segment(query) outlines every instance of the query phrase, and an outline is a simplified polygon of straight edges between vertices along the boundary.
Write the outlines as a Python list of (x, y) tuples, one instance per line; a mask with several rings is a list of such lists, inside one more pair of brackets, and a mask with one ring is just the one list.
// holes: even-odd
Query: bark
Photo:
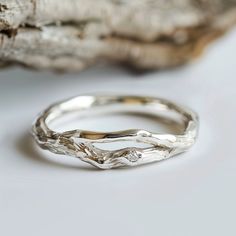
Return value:
[(137, 0), (133, 1), (127, 0), (69, 0), (65, 1), (51, 0), (0, 0), (0, 56), (2, 65), (20, 64), (39, 69), (53, 69), (69, 71), (73, 70), (78, 71), (98, 61), (112, 61), (129, 64), (142, 69), (156, 69), (172, 67), (189, 62), (203, 51), (205, 46), (210, 42), (224, 33), (236, 23), (236, 0)]

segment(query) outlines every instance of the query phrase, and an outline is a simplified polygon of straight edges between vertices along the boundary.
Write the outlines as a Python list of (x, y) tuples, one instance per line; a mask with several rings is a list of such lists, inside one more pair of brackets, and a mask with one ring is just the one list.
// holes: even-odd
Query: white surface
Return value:
[[(128, 235), (159, 235), (200, 236), (236, 235), (235, 221), (236, 215), (236, 157), (235, 148), (236, 70), (236, 31), (231, 33), (213, 45), (199, 61), (186, 67), (166, 72), (154, 72), (140, 75), (136, 75), (117, 67), (98, 67), (80, 74), (60, 75), (43, 72), (25, 71), (21, 69), (11, 69), (0, 72), (0, 196), (0, 235), (6, 236), (11, 235), (58, 235), (111, 235), (115, 236)], [(201, 120), (200, 136), (197, 143), (191, 151), (168, 161), (132, 169), (123, 169), (107, 171), (100, 171), (83, 164), (79, 160), (69, 159), (53, 155), (35, 148), (25, 134), (29, 129), (36, 114), (52, 102), (79, 94), (92, 92), (131, 93), (164, 97), (186, 105), (197, 111)], [(143, 124), (138, 120), (126, 121), (135, 126)], [(116, 118), (115, 127), (121, 125)], [(107, 123), (100, 124), (104, 128), (108, 128)], [(91, 124), (96, 126), (94, 119)]]

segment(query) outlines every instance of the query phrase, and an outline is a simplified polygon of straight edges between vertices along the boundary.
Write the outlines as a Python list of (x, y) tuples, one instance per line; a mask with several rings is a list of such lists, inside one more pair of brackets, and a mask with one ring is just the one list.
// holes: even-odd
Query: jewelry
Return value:
[[(193, 111), (166, 100), (152, 97), (130, 96), (80, 96), (57, 103), (51, 106), (40, 114), (33, 125), (32, 133), (39, 146), (54, 153), (67, 155), (79, 158), (83, 161), (102, 169), (108, 169), (125, 166), (135, 166), (147, 163), (164, 160), (187, 150), (194, 144), (197, 136), (198, 126), (198, 117)], [(120, 108), (124, 111), (140, 111), (143, 113), (148, 113), (157, 115), (170, 113), (178, 117), (184, 126), (184, 131), (180, 134), (164, 134), (154, 133), (144, 130), (126, 130), (115, 132), (96, 132), (81, 130), (74, 130), (63, 132), (57, 132), (52, 130), (48, 127), (49, 123), (62, 116), (67, 114), (76, 112), (80, 113), (103, 109), (118, 111)], [(131, 141), (150, 145), (150, 147), (141, 148), (135, 147), (127, 147), (117, 150), (105, 150), (97, 147), (93, 144), (117, 142)]]

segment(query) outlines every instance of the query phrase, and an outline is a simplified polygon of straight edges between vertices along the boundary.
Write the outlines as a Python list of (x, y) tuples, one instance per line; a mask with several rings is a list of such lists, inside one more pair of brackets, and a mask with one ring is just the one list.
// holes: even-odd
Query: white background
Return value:
[[(163, 72), (152, 72), (144, 74), (136, 74), (115, 66), (100, 66), (78, 74), (55, 74), (48, 72), (35, 72), (17, 68), (0, 71), (0, 235), (31, 235), (35, 236), (58, 235), (112, 235), (116, 236), (127, 235), (175, 235), (183, 236), (236, 235), (236, 148), (235, 129), (236, 119), (236, 32), (233, 31), (212, 45), (201, 59), (185, 67)], [(164, 97), (188, 106), (198, 112), (201, 122), (200, 133), (197, 143), (189, 152), (167, 161), (131, 169), (121, 169), (106, 171), (101, 171), (82, 163), (78, 160), (54, 155), (36, 148), (28, 137), (27, 133), (36, 114), (53, 102), (79, 94), (93, 93), (91, 92), (137, 94)], [(91, 128), (117, 128), (123, 125), (142, 126), (142, 121), (122, 118), (107, 122), (96, 124), (96, 120), (90, 121)]]

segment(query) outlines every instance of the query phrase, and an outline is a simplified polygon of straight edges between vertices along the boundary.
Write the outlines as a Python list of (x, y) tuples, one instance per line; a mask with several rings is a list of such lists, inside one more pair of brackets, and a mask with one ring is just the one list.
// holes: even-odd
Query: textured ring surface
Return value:
[[(193, 145), (197, 136), (198, 128), (198, 117), (193, 111), (166, 100), (153, 97), (127, 96), (79, 96), (54, 104), (40, 114), (34, 123), (32, 131), (36, 141), (42, 148), (57, 154), (62, 154), (72, 156), (78, 158), (99, 168), (104, 169), (108, 169), (125, 166), (134, 166), (152, 162), (164, 160), (187, 150)], [(179, 134), (166, 134), (154, 133), (144, 130), (140, 130), (136, 129), (113, 132), (97, 132), (81, 130), (74, 130), (63, 132), (58, 132), (54, 131), (49, 128), (49, 123), (62, 116), (71, 113), (89, 111), (96, 109), (103, 109), (103, 108), (115, 110), (124, 109), (129, 111), (138, 110), (144, 113), (150, 113), (158, 115), (170, 112), (177, 116), (183, 124), (184, 128), (183, 132)], [(100, 143), (121, 142), (122, 141), (131, 141), (150, 145), (150, 147), (141, 148), (135, 147), (127, 147), (117, 150), (105, 150), (95, 146), (96, 143)]]

